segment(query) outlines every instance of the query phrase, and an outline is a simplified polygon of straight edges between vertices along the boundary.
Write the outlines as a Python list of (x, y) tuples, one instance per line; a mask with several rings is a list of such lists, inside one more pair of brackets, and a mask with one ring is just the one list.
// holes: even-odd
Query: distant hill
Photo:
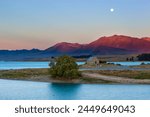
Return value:
[(103, 46), (111, 47), (120, 49), (124, 49), (128, 51), (130, 52), (128, 53), (132, 52), (137, 53), (150, 52), (150, 42), (148, 42), (145, 38), (143, 39), (132, 37), (120, 35), (113, 35), (115, 36), (106, 37), (102, 37), (95, 41), (89, 44), (91, 47), (94, 46), (96, 47)]
[(116, 55), (133, 54), (146, 53), (150, 53), (150, 38), (146, 37), (147, 38), (137, 38), (128, 36), (120, 35), (112, 35), (114, 36), (106, 37), (102, 37), (88, 44), (69, 43), (65, 42), (59, 43), (53, 46), (48, 48), (45, 50), (31, 49), (33, 50), (15, 50), (11, 51), (7, 50), (0, 50), (0, 60), (28, 60), (42, 58), (46, 58), (52, 56), (57, 56), (66, 54), (69, 55), (73, 56), (88, 55)]
[(148, 37), (146, 37), (141, 39), (145, 40), (150, 41), (150, 38)]
[(141, 38), (143, 39), (132, 37), (120, 35), (113, 35), (115, 36), (106, 37), (102, 37), (88, 44), (84, 44), (70, 43), (65, 42), (57, 44), (45, 50), (45, 51), (56, 54), (91, 54), (97, 55), (98, 54), (102, 55), (123, 54), (141, 53), (145, 53), (150, 52), (150, 41), (148, 41), (149, 38)]
[(6, 60), (4, 61), (15, 60), (19, 60), (17, 61), (22, 60), (28, 60), (38, 57), (39, 59), (39, 56), (43, 51), (36, 49), (28, 50), (25, 49), (21, 50), (0, 50), (0, 60)]

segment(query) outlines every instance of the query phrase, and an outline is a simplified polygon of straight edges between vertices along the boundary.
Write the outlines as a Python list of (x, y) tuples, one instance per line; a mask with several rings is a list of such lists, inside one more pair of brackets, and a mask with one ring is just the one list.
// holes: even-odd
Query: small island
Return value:
[(2, 79), (21, 80), (38, 81), (42, 82), (63, 83), (75, 83), (102, 84), (112, 84), (116, 83), (123, 84), (150, 84), (150, 65), (148, 64), (144, 64), (133, 66), (124, 66), (119, 64), (115, 64), (110, 62), (106, 62), (103, 58), (95, 56), (93, 57), (89, 57), (86, 61), (84, 65), (77, 65), (76, 63), (76, 59), (72, 57), (68, 56), (61, 56), (56, 58), (52, 57), (49, 64), (50, 68), (44, 68), (28, 69), (8, 70), (0, 70), (0, 78)]

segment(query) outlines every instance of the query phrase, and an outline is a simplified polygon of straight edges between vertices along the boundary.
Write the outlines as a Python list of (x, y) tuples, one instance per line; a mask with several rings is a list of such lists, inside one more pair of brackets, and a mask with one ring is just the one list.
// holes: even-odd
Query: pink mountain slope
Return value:
[(142, 39), (150, 42), (150, 38), (148, 37), (144, 37), (146, 38), (142, 38)]
[(48, 50), (52, 50), (50, 49), (57, 50), (58, 50), (62, 52), (67, 52), (72, 51), (76, 49), (81, 47), (83, 45), (76, 43), (72, 43), (63, 42), (59, 43), (47, 49)]
[(111, 54), (120, 54), (137, 53), (146, 53), (150, 52), (150, 38), (138, 38), (126, 36), (120, 35), (113, 35), (115, 36), (106, 37), (102, 37), (98, 39), (97, 40), (85, 45), (83, 44), (73, 43), (69, 43), (65, 42), (59, 43), (45, 50), (52, 53), (57, 53), (57, 54), (61, 53), (77, 54)]
[(113, 35), (115, 36), (106, 37), (102, 37), (95, 41), (89, 44), (89, 46), (94, 47), (104, 46), (118, 48), (122, 49), (131, 50), (138, 52), (150, 52), (150, 42), (149, 42), (146, 40), (133, 37), (126, 36), (120, 35)]

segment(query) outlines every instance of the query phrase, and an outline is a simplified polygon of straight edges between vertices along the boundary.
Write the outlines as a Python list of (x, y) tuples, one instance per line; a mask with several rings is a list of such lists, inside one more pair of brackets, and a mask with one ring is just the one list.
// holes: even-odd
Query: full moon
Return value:
[(114, 12), (114, 9), (112, 8), (111, 7), (110, 12)]

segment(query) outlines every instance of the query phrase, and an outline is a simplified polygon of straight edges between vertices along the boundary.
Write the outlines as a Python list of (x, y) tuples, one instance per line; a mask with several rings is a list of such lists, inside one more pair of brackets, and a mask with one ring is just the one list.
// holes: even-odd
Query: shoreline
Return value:
[(150, 79), (133, 79), (125, 77), (112, 76), (104, 75), (96, 73), (85, 72), (84, 71), (83, 76), (88, 77), (94, 78), (97, 79), (101, 79), (102, 80), (114, 82), (122, 84), (150, 84)]
[(39, 79), (37, 79), (37, 76), (35, 79), (27, 78), (29, 79), (25, 78), (25, 79), (20, 78), (22, 79), (16, 78), (0, 78), (0, 80), (9, 80), (24, 81), (36, 82), (51, 83), (58, 83), (73, 84), (118, 84), (120, 83), (115, 83), (107, 81), (105, 81), (98, 79), (93, 79), (93, 81), (88, 81), (81, 79), (83, 78), (79, 79), (66, 80), (52, 79), (54, 78), (50, 79), (47, 79), (46, 76), (43, 80), (43, 78)]
[(0, 70), (0, 79), (12, 80), (16, 80), (31, 81), (43, 82), (56, 83), (73, 83), (88, 84), (103, 84), (107, 83), (107, 84), (111, 82), (100, 80), (94, 79), (82, 77), (71, 79), (63, 79), (63, 80), (59, 78), (52, 78), (49, 73), (49, 69), (20, 69), (18, 70)]
[[(107, 70), (103, 71), (82, 71), (82, 77), (71, 79), (63, 79), (63, 80), (60, 78), (52, 78), (49, 73), (49, 69), (21, 69), (17, 70), (0, 70), (0, 79), (13, 80), (30, 81), (40, 82), (55, 83), (64, 83), (81, 84), (150, 84), (150, 79), (149, 77), (150, 73), (149, 71), (145, 72), (146, 71), (139, 73), (140, 72), (130, 71), (130, 74), (129, 71), (111, 71)], [(147, 73), (147, 77), (146, 75), (144, 79), (144, 76), (139, 79), (131, 78), (127, 76), (133, 76), (131, 77), (138, 75), (137, 76), (143, 74), (143, 73)], [(118, 72), (120, 75), (121, 76), (117, 76)], [(137, 75), (137, 74), (138, 73), (140, 74)], [(123, 75), (123, 76), (121, 75), (122, 73)]]

